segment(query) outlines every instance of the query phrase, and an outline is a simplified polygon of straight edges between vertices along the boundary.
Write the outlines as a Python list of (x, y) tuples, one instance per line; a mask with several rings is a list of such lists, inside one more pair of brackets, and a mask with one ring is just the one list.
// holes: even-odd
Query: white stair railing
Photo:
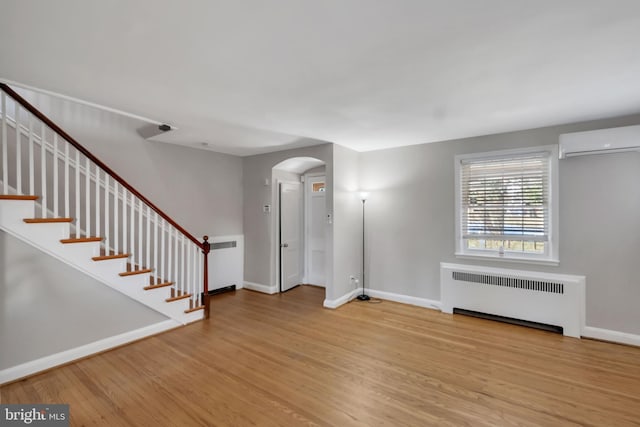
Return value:
[(207, 301), (206, 260), (209, 246), (206, 240), (202, 243), (190, 234), (68, 135), (6, 85), (0, 83), (1, 149), (0, 194), (10, 194), (39, 196), (38, 219), (73, 218), (71, 238), (84, 240), (101, 237), (101, 256), (128, 256), (128, 271), (152, 270), (149, 286), (171, 283), (172, 297), (190, 296), (190, 309), (199, 309)]

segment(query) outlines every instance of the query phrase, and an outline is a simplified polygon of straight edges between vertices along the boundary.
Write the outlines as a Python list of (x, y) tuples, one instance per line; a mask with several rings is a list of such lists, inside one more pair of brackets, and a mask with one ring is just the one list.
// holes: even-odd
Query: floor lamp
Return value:
[(357, 296), (357, 299), (361, 301), (366, 301), (371, 300), (369, 296), (365, 294), (365, 203), (368, 198), (369, 193), (365, 192), (360, 192), (359, 195), (362, 202), (362, 294)]

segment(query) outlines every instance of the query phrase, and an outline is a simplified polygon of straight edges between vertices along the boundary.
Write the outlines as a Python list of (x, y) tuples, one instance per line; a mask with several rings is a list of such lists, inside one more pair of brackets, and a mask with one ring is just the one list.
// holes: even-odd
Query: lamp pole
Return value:
[(365, 294), (365, 204), (367, 197), (367, 193), (361, 193), (362, 207), (362, 294), (357, 296), (357, 299), (361, 301), (366, 301), (371, 300), (369, 296)]

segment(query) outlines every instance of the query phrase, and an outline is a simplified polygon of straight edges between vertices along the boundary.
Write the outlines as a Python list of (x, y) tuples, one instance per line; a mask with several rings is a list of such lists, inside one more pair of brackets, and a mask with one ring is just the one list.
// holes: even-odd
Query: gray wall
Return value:
[[(275, 286), (275, 261), (272, 249), (273, 244), (273, 213), (267, 214), (263, 212), (263, 205), (273, 205), (272, 168), (283, 160), (295, 157), (313, 157), (325, 162), (327, 174), (327, 212), (333, 212), (332, 192), (333, 158), (333, 144), (324, 144), (318, 146), (282, 151), (260, 155), (243, 157), (243, 187), (244, 204), (243, 227), (245, 239), (245, 281), (271, 286)], [(333, 266), (331, 258), (327, 264), (327, 278), (332, 277)], [(328, 227), (327, 240), (331, 244), (332, 229)], [(264, 185), (264, 179), (269, 179), (269, 186)], [(328, 251), (327, 257), (331, 256)]]
[(327, 294), (327, 299), (336, 299), (351, 291), (356, 286), (348, 279), (352, 275), (361, 280), (362, 260), (362, 203), (357, 196), (359, 163), (358, 153), (342, 146), (334, 145), (334, 191), (333, 195), (334, 201), (334, 248), (333, 257), (334, 261), (333, 288), (331, 295)]
[(165, 316), (150, 309), (8, 234), (0, 230), (0, 369), (5, 369), (23, 363), (166, 320)]
[(237, 157), (178, 146), (143, 141), (135, 145), (124, 143), (127, 147), (118, 148), (129, 153), (126, 157), (118, 157), (111, 148), (104, 150), (104, 146), (87, 144), (92, 151), (109, 164), (151, 201), (164, 211), (192, 234), (199, 238), (206, 234), (212, 236), (242, 234), (242, 166), (241, 159)]
[(272, 178), (273, 186), (272, 184), (273, 191), (278, 192), (275, 185), (275, 181), (278, 180), (297, 182), (300, 182), (300, 178), (301, 174), (297, 174), (297, 173), (284, 170), (277, 169), (273, 169)]
[(305, 171), (304, 174), (326, 174), (326, 168), (324, 165)]
[(560, 265), (556, 267), (459, 259), (454, 256), (454, 156), (459, 154), (529, 146), (557, 144), (560, 133), (613, 127), (640, 123), (640, 115), (429, 144), (370, 152), (360, 154), (360, 185), (373, 192), (367, 204), (367, 246), (368, 284), (374, 289), (418, 297), (439, 300), (439, 263), (444, 261), (509, 268), (578, 274), (587, 277), (587, 325), (636, 334), (640, 333), (640, 311), (636, 308), (640, 297), (640, 280), (636, 270), (640, 248), (640, 154), (634, 153), (580, 157), (560, 161), (559, 187), (560, 191)]

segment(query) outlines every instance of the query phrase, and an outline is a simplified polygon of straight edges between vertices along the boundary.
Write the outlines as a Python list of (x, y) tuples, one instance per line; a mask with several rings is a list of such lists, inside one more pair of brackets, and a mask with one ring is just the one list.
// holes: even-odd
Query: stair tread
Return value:
[(204, 305), (200, 305), (201, 306), (194, 307), (183, 311), (187, 314), (198, 310), (203, 310), (205, 308)]
[(26, 223), (32, 224), (43, 223), (68, 223), (73, 222), (73, 218), (25, 218), (23, 221)]
[(122, 272), (118, 274), (122, 277), (133, 275), (149, 273), (153, 271), (152, 269), (143, 269), (139, 270), (137, 270)]
[(113, 254), (111, 255), (103, 255), (92, 257), (93, 262), (94, 261), (102, 261), (106, 260), (117, 259), (127, 258), (131, 255), (129, 254)]
[(192, 296), (192, 294), (188, 293), (186, 294), (185, 294), (168, 298), (164, 301), (169, 302), (171, 302), (179, 300), (188, 298)]
[(0, 195), (0, 200), (31, 200), (36, 201), (39, 197), (40, 196), (29, 195)]
[(82, 237), (78, 238), (74, 238), (62, 239), (59, 241), (64, 244), (80, 243), (93, 242), (98, 242), (103, 240), (103, 237)]
[(150, 290), (165, 287), (170, 286), (174, 284), (173, 282), (165, 282), (163, 283), (155, 284), (147, 286), (142, 289), (146, 290)]

